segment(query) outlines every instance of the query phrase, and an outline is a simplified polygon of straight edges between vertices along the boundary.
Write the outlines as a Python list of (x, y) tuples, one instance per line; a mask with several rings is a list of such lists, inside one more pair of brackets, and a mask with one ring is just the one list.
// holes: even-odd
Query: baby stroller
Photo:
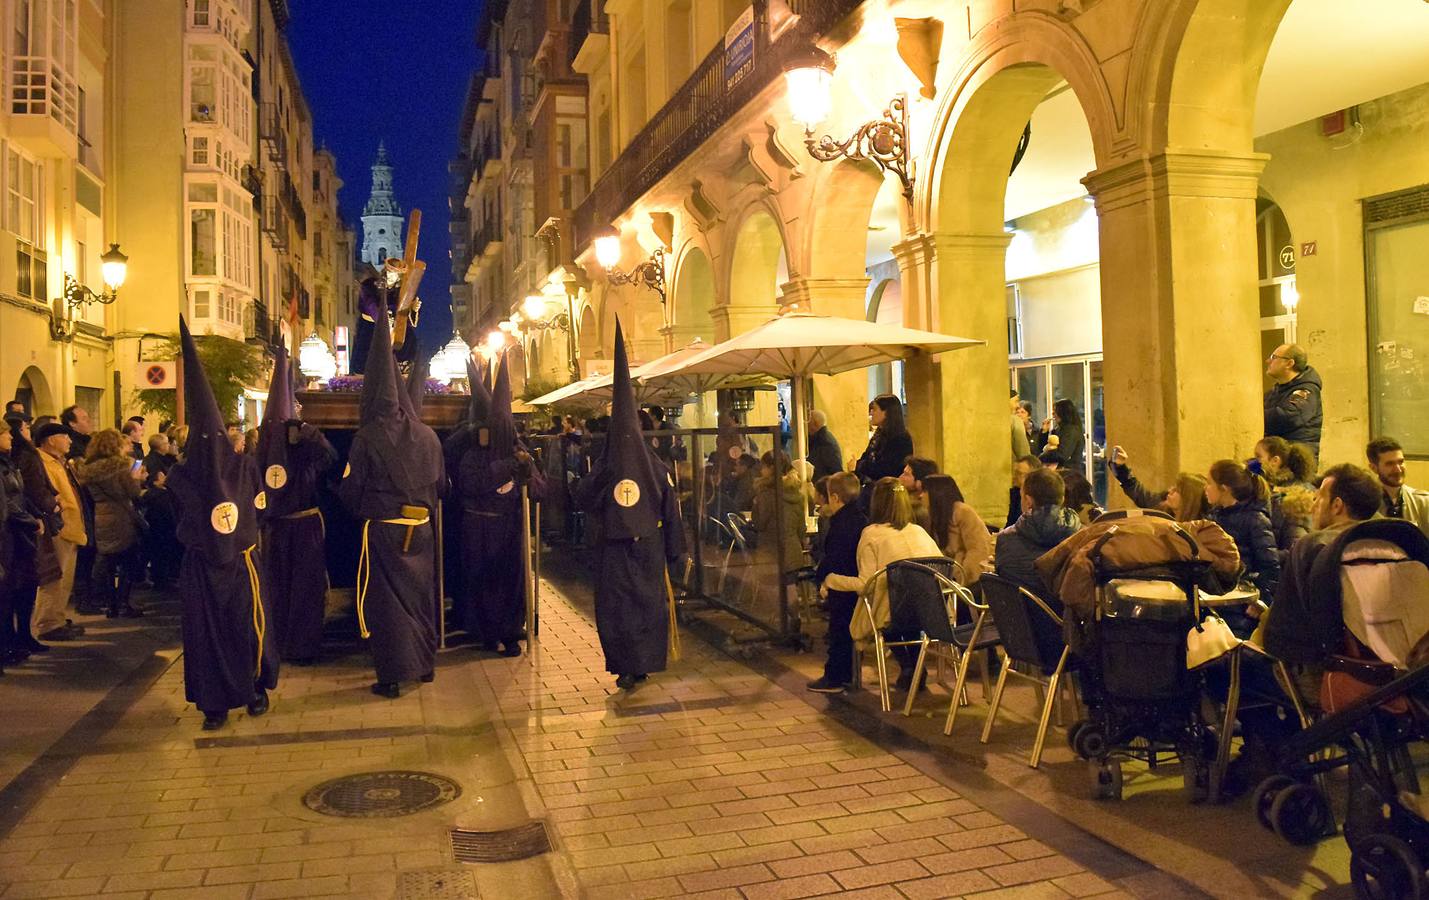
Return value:
[(1326, 716), (1287, 742), (1281, 753), (1281, 773), (1266, 780), (1256, 791), (1256, 810), (1261, 822), (1292, 843), (1308, 843), (1334, 830), (1331, 807), (1322, 787), (1325, 773), (1338, 768), (1349, 769), (1344, 834), (1351, 851), (1351, 872), (1357, 896), (1368, 898), (1429, 897), (1425, 874), (1429, 851), (1429, 804), (1422, 795), (1410, 747), (1429, 738), (1429, 668), (1424, 651), (1429, 629), (1429, 540), (1410, 522), (1377, 518), (1347, 529), (1315, 562), (1309, 582), (1328, 594), (1314, 599), (1332, 607), (1338, 604), (1344, 624), (1343, 653), (1329, 659), (1320, 697)]
[[(1143, 760), (1154, 770), (1165, 757), (1178, 757), (1183, 765), (1186, 792), (1193, 803), (1207, 798), (1211, 766), (1217, 747), (1216, 733), (1200, 717), (1201, 675), (1186, 668), (1186, 634), (1195, 624), (1195, 591), (1210, 575), (1210, 564), (1200, 558), (1200, 548), (1190, 533), (1165, 516), (1176, 537), (1187, 542), (1189, 552), (1181, 558), (1122, 569), (1107, 564), (1105, 557), (1111, 543), (1127, 537), (1117, 525), (1107, 530), (1089, 550), (1096, 584), (1095, 610), (1083, 627), (1081, 653), (1083, 659), (1082, 686), (1088, 717), (1072, 726), (1067, 738), (1074, 753), (1091, 762), (1093, 796), (1098, 799), (1118, 799), (1122, 788), (1121, 760)], [(1097, 521), (1119, 517), (1121, 513), (1109, 513)]]

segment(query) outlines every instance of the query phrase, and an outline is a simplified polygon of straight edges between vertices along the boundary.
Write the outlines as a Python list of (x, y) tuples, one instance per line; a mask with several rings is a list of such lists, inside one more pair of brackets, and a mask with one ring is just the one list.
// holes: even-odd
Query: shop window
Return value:
[(1429, 273), (1429, 257), (1423, 250), (1429, 243), (1429, 185), (1363, 201), (1365, 239), (1369, 336), (1372, 432), (1400, 440), (1408, 456), (1429, 457), (1429, 432), (1421, 426), (1429, 417), (1429, 393), (1424, 387), (1429, 380)]

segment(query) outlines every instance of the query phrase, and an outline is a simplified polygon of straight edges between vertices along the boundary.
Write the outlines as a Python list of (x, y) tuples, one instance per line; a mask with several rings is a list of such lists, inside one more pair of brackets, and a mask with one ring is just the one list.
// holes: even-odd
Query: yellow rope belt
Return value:
[(257, 569), (253, 560), (253, 554), (257, 545), (253, 545), (242, 552), (248, 572), (253, 605), (253, 623), (257, 640), (257, 648), (255, 668), (255, 678), (261, 677), (263, 654), (263, 646), (266, 628), (266, 618), (261, 602), (261, 583)]
[(371, 637), (365, 621), (365, 599), (370, 578), (369, 528), (374, 521), (384, 524), (402, 525), (408, 528), (409, 540), (412, 529), (427, 524), (430, 520), (429, 515), (418, 518), (403, 517), (377, 520), (364, 520), (358, 568), (356, 590), (356, 604), (360, 635), (364, 640)]

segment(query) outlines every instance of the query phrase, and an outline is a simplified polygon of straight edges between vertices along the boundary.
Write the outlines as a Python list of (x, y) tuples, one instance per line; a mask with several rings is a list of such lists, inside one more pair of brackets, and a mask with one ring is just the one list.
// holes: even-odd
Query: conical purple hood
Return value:
[(467, 421), (471, 423), (484, 423), (489, 415), (492, 399), (483, 377), (470, 355), (466, 361), (470, 398), (467, 414)]
[(198, 354), (195, 342), (185, 320), (180, 316), (179, 325), (184, 368), (185, 414), (190, 436), (185, 445), (183, 462), (175, 468), (170, 484), (181, 504), (207, 518), (207, 527), (199, 527), (183, 536), (187, 552), (197, 552), (213, 562), (230, 561), (257, 542), (256, 472), (251, 459), (235, 453), (227, 434), (225, 424)]
[(512, 411), (512, 398), (509, 369), (509, 354), (503, 354), (500, 362), (492, 395), (488, 426), (490, 434), (490, 447), (498, 458), (510, 455), (515, 451), (516, 433), (514, 418)]
[(281, 423), (296, 417), (296, 402), (294, 394), (290, 358), (285, 347), (280, 345), (275, 349), (273, 369), (263, 421), (264, 425), (271, 420)]
[(408, 338), (415, 351), (406, 381), (405, 389), (406, 409), (414, 419), (421, 420), (430, 360), (424, 357), (416, 343), (417, 339), (413, 331)]
[(360, 424), (365, 425), (382, 419), (393, 418), (404, 412), (399, 398), (400, 386), (395, 359), (393, 355), (390, 330), (385, 316), (379, 315), (374, 323), (373, 336), (363, 377), (363, 386), (360, 403)]
[(296, 405), (291, 388), (292, 381), (290, 361), (285, 348), (280, 345), (275, 352), (273, 375), (270, 383), (267, 403), (260, 429), (257, 454), (265, 485), (270, 490), (280, 490), (287, 480), (286, 471), (279, 473), (273, 471), (275, 466), (285, 470), (288, 462), (289, 448), (287, 437), (286, 422), (297, 417)]
[(391, 343), (391, 337), (386, 317), (378, 315), (375, 325), (364, 378), (358, 435), (376, 451), (379, 458), (385, 461), (394, 486), (405, 492), (415, 494), (427, 489), (440, 477), (442, 463), (440, 447), (430, 429), (409, 411), (409, 399), (399, 377)]
[(659, 526), (662, 515), (663, 486), (658, 479), (657, 470), (651, 447), (643, 436), (631, 379), (623, 331), (617, 316), (616, 323), (611, 413), (602, 463), (613, 501), (604, 503), (606, 536), (619, 539), (650, 536)]

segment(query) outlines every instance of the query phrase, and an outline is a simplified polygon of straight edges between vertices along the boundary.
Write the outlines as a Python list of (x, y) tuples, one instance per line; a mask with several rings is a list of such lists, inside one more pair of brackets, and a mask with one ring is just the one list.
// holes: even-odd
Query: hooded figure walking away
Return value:
[(391, 698), (399, 696), (401, 681), (432, 681), (438, 637), (434, 530), (431, 517), (445, 480), (442, 446), (434, 432), (411, 413), (410, 399), (399, 380), (386, 316), (377, 316), (360, 400), (360, 424), (349, 451), (349, 461), (337, 493), (351, 515), (362, 520), (362, 548), (357, 575), (357, 612), (361, 637), (370, 640), (377, 681), (371, 686), (374, 694)]
[(627, 691), (653, 673), (666, 669), (670, 621), (666, 567), (675, 565), (685, 552), (685, 536), (671, 474), (642, 437), (622, 330), (617, 318), (612, 409), (603, 454), (577, 488), (577, 501), (595, 524), (598, 534), (599, 573), (596, 580), (595, 609), (597, 628), (608, 672), (617, 675), (616, 686)]
[(520, 656), (525, 627), (525, 592), (528, 565), (522, 548), (522, 485), (526, 486), (531, 500), (543, 499), (546, 484), (525, 446), (518, 440), (513, 416), (508, 359), (502, 356), (489, 415), (485, 424), (478, 424), (461, 458), (458, 477), (462, 508), (462, 554), (470, 590), (466, 607), (487, 651), (496, 651), (499, 643), (504, 656)]
[(328, 578), (325, 564), (325, 526), (317, 505), (320, 484), (337, 459), (336, 451), (317, 428), (298, 419), (292, 387), (291, 364), (285, 349), (278, 347), (267, 407), (261, 424), (257, 456), (267, 503), (262, 515), (263, 561), (274, 613), (269, 632), (284, 661), (307, 665), (320, 654)]
[(205, 714), (204, 730), (216, 730), (226, 722), (229, 710), (246, 705), (250, 715), (261, 715), (270, 707), (267, 692), (277, 685), (280, 658), (274, 641), (266, 639), (272, 609), (262, 588), (261, 565), (257, 551), (258, 515), (265, 500), (254, 458), (235, 453), (185, 320), (180, 318), (186, 415), (189, 434), (183, 461), (175, 465), (166, 481), (177, 502), (179, 517), (178, 534), (186, 546), (179, 572), (186, 698)]
[[(453, 615), (447, 626), (449, 632), (454, 628), (462, 630), (473, 640), (481, 638), (479, 613), (476, 609), (476, 599), (479, 583), (462, 558), (463, 536), (462, 514), (446, 519), (445, 542), (448, 583), (453, 586)], [(450, 477), (450, 495), (459, 499), (463, 493), (460, 477), (460, 463), (467, 450), (475, 440), (479, 429), (486, 429), (491, 405), (490, 391), (472, 359), (466, 360), (470, 396), (465, 419), (456, 426), (443, 445), (445, 467)]]

